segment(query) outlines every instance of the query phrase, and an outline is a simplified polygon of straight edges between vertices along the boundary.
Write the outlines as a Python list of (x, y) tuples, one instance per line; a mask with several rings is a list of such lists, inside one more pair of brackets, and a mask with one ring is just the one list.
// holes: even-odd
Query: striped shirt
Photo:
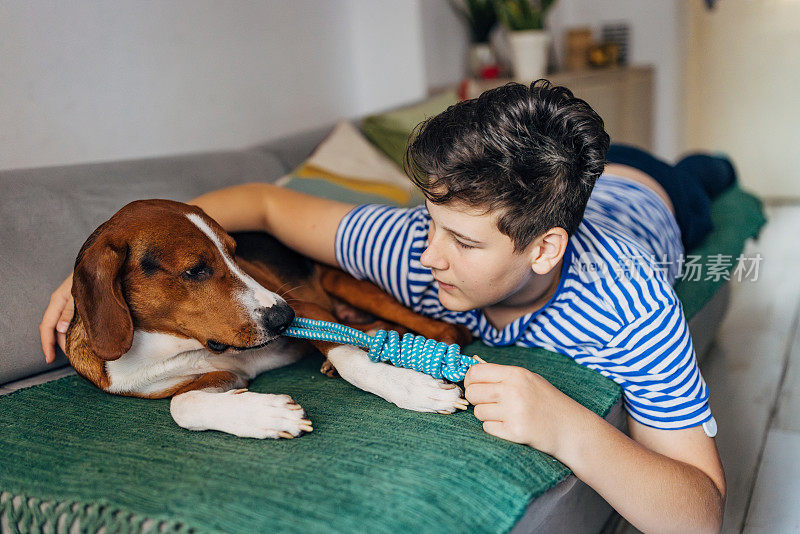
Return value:
[(539, 347), (561, 353), (617, 382), (623, 388), (627, 413), (642, 424), (663, 429), (680, 429), (700, 425), (712, 419), (708, 401), (708, 389), (700, 373), (683, 309), (672, 287), (677, 276), (683, 251), (678, 224), (662, 200), (651, 189), (630, 180), (605, 174), (598, 178), (577, 232), (568, 240), (558, 287), (544, 307), (523, 316), (499, 330), (494, 328), (480, 310), (458, 312), (445, 309), (438, 300), (438, 287), (430, 270), (421, 265), (420, 256), (427, 247), (429, 216), (425, 207), (401, 208), (379, 205), (362, 205), (349, 212), (339, 224), (334, 245), (339, 266), (358, 278), (371, 280), (414, 311), (444, 321), (464, 325), (488, 345)]

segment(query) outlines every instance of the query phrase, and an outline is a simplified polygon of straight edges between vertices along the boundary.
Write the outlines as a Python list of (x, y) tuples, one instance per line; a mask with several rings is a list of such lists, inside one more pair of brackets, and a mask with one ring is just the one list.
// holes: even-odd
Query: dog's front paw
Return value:
[(448, 383), (417, 371), (398, 367), (385, 363), (373, 363), (366, 352), (359, 348), (351, 345), (341, 345), (328, 351), (328, 358), (335, 366), (339, 373), (344, 379), (357, 387), (374, 394), (405, 409), (427, 412), (452, 413), (457, 410), (467, 408), (468, 403), (462, 396), (462, 391), (457, 385)]
[(331, 378), (336, 378), (339, 376), (333, 364), (330, 360), (326, 358), (321, 367), (320, 370), (321, 373)]
[(287, 395), (264, 394), (241, 390), (233, 390), (222, 393), (199, 391), (192, 391), (173, 397), (170, 408), (174, 420), (181, 426), (190, 430), (217, 430), (238, 436), (262, 439), (269, 438), (292, 438), (313, 430), (311, 421), (307, 419), (305, 411)]
[(469, 402), (463, 398), (461, 389), (456, 385), (410, 369), (392, 368), (392, 385), (387, 400), (404, 409), (423, 412), (436, 412), (444, 414), (449, 414), (459, 410), (465, 410)]

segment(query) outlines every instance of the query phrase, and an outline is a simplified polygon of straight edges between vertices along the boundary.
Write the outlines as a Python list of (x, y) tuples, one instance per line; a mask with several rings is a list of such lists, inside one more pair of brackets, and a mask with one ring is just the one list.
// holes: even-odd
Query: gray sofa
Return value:
[[(0, 394), (71, 373), (63, 353), (50, 367), (45, 364), (39, 340), (38, 325), (51, 293), (70, 271), (77, 251), (91, 231), (126, 203), (140, 198), (164, 198), (185, 201), (207, 191), (247, 181), (274, 181), (296, 167), (331, 130), (332, 126), (284, 138), (245, 150), (203, 153), (160, 158), (32, 169), (0, 171), (0, 203), (4, 221), (0, 242), (3, 252), (0, 261), (4, 273), (0, 297)], [(524, 517), (517, 523), (514, 532), (596, 532), (613, 530), (619, 518), (607, 503), (589, 487), (572, 475), (531, 503)], [(727, 306), (728, 290), (726, 286), (689, 322), (698, 356), (706, 352)], [(618, 428), (625, 429), (625, 414), (620, 400), (606, 418)]]

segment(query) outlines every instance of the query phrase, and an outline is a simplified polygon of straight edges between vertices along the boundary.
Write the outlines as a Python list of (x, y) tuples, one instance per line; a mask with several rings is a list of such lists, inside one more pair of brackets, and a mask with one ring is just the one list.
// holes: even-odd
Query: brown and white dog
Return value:
[[(248, 438), (291, 438), (314, 429), (304, 411), (287, 395), (261, 394), (242, 389), (259, 373), (295, 362), (308, 352), (308, 342), (279, 337), (296, 315), (337, 322), (353, 317), (345, 302), (428, 337), (462, 345), (471, 338), (465, 329), (418, 316), (370, 283), (354, 279), (343, 272), (317, 264), (293, 252), (263, 232), (241, 233), (235, 240), (198, 207), (165, 200), (143, 200), (130, 203), (95, 230), (82, 247), (75, 262), (72, 293), (77, 311), (67, 332), (66, 355), (77, 372), (108, 393), (149, 398), (171, 397), (170, 411), (177, 425), (192, 430), (217, 430)], [(370, 361), (366, 352), (354, 346), (312, 342), (326, 356), (321, 371), (333, 377), (336, 372), (347, 381), (405, 409), (448, 414), (468, 406), (457, 386), (415, 371)], [(387, 325), (378, 321), (354, 326), (366, 330)]]

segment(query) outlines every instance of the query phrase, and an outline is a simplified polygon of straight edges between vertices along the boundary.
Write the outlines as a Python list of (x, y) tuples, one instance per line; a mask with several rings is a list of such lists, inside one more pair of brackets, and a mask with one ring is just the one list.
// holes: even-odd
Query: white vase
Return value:
[(512, 65), (514, 70), (514, 78), (521, 83), (529, 83), (537, 79), (545, 77), (547, 73), (548, 48), (550, 43), (550, 35), (544, 30), (509, 31), (508, 39), (510, 47)]
[(470, 74), (474, 77), (479, 77), (484, 67), (491, 65), (495, 62), (494, 55), (488, 43), (474, 43), (470, 46), (469, 53), (469, 68)]

